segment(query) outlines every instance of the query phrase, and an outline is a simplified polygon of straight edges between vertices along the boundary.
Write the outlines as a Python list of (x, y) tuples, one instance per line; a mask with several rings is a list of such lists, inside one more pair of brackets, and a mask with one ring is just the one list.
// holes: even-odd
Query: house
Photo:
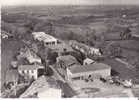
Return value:
[(18, 84), (19, 76), (18, 71), (16, 70), (7, 70), (6, 75), (6, 84), (10, 83), (11, 87), (17, 85)]
[(53, 51), (58, 53), (58, 55), (63, 55), (65, 53), (72, 52), (73, 50), (71, 46), (67, 43), (64, 42), (66, 41), (59, 41), (61, 42), (56, 45), (49, 45), (48, 47), (52, 49)]
[(67, 68), (74, 65), (75, 64), (79, 65), (77, 64), (81, 65), (80, 64), (76, 59), (76, 58), (70, 55), (64, 55), (66, 56), (61, 56), (57, 57), (57, 64), (56, 69), (59, 74), (65, 79), (67, 79), (66, 76), (67, 76), (66, 73), (67, 75), (66, 68)]
[(41, 63), (41, 58), (37, 56), (34, 52), (28, 49), (26, 52), (26, 57), (30, 64), (35, 63), (36, 62)]
[(83, 65), (86, 65), (93, 64), (95, 61), (91, 59), (87, 58), (83, 61)]
[(76, 58), (70, 55), (63, 55), (65, 56), (61, 56), (57, 57), (57, 62), (59, 65), (59, 67), (64, 68), (70, 67), (71, 66), (75, 64), (79, 65), (77, 64), (81, 65), (80, 64), (76, 59)]
[(45, 34), (44, 32), (33, 32), (32, 34), (35, 40), (43, 41), (42, 40), (41, 36), (42, 37), (46, 35)]
[(35, 40), (43, 41), (46, 45), (56, 45), (58, 41), (56, 38), (50, 35), (43, 32), (33, 32), (32, 34)]
[(67, 76), (68, 80), (72, 80), (77, 79), (78, 80), (83, 79), (87, 77), (89, 77), (87, 78), (91, 77), (96, 79), (97, 78), (110, 76), (111, 74), (111, 67), (105, 64), (101, 63), (92, 63), (94, 64), (84, 65), (73, 65), (72, 67), (68, 67), (67, 70)]
[(40, 63), (41, 63), (41, 58), (36, 55), (36, 53), (35, 53), (28, 48), (24, 48), (26, 49), (22, 49), (21, 48), (20, 53), (17, 57), (18, 61), (19, 60), (22, 58), (26, 58), (30, 64), (37, 63), (35, 62)]
[(23, 76), (28, 76), (30, 78), (36, 79), (41, 75), (43, 74), (44, 70), (44, 66), (37, 64), (33, 65), (20, 65), (18, 68), (18, 72)]
[(90, 55), (95, 56), (96, 55), (97, 56), (101, 56), (101, 52), (99, 48), (97, 48), (91, 47), (85, 44), (77, 42), (78, 41), (70, 40), (69, 44), (72, 48), (81, 52), (86, 55)]

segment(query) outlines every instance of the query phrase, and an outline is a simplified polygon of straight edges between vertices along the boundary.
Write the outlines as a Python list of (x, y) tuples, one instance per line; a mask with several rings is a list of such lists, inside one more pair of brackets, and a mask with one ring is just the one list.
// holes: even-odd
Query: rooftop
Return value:
[(36, 70), (41, 68), (45, 68), (41, 65), (36, 64), (38, 65), (20, 65), (18, 68), (18, 70)]
[(59, 44), (55, 45), (51, 45), (47, 46), (54, 50), (58, 52), (63, 52), (65, 48), (67, 52), (68, 51), (73, 51), (72, 47), (69, 45), (65, 43), (61, 43)]
[(90, 63), (94, 63), (95, 61), (91, 59), (87, 58), (83, 61)]
[(62, 61), (67, 65), (69, 66), (73, 64), (79, 64), (79, 63), (76, 59), (76, 58), (70, 55), (66, 55), (64, 56), (60, 56), (56, 59), (59, 61)]
[(33, 32), (32, 34), (37, 37), (41, 38), (44, 42), (48, 42), (54, 40), (58, 40), (56, 38), (50, 35), (43, 32)]
[(94, 64), (84, 65), (74, 65), (68, 69), (72, 72), (70, 73), (76, 73), (87, 72), (99, 70), (107, 69), (112, 68), (110, 66), (102, 63), (92, 63)]

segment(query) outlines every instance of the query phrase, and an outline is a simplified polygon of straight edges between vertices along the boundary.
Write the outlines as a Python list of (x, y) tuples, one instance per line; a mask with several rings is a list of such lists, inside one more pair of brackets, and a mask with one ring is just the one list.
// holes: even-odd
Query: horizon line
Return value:
[(17, 5), (1, 5), (1, 7), (8, 6), (139, 6), (139, 4), (26, 4), (28, 5), (24, 4), (19, 4)]

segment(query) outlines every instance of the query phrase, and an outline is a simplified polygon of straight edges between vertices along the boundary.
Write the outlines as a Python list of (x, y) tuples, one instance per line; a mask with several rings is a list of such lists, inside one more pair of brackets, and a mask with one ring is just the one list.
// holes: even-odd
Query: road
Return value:
[(72, 97), (75, 95), (76, 95), (76, 93), (68, 82), (65, 81), (58, 73), (53, 66), (50, 66), (50, 69), (51, 67), (54, 72), (54, 76), (53, 74), (54, 77), (57, 81), (59, 85), (64, 93), (64, 97), (69, 97), (67, 98)]

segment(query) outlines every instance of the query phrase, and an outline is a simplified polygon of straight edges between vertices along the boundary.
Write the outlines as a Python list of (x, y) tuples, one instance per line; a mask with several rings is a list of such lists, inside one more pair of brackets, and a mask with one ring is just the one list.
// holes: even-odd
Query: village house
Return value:
[(76, 58), (70, 55), (63, 55), (65, 56), (61, 56), (57, 57), (57, 64), (60, 66), (58, 67), (65, 68), (69, 67), (75, 64), (79, 65), (77, 64), (81, 65), (80, 64), (76, 59)]
[(20, 53), (17, 57), (18, 61), (19, 60), (22, 58), (26, 58), (30, 64), (36, 63), (40, 63), (41, 65), (41, 58), (36, 55), (36, 53), (35, 53), (28, 48), (24, 49), (22, 49), (21, 48)]
[(101, 56), (101, 54), (100, 49), (92, 47), (89, 46), (82, 43), (77, 42), (77, 41), (72, 40), (71, 39), (69, 43), (71, 47), (81, 52), (86, 55), (91, 55), (95, 56), (93, 55)]
[(37, 64), (33, 64), (35, 65), (20, 65), (18, 68), (18, 72), (23, 76), (28, 76), (30, 78), (36, 79), (40, 76), (43, 75), (44, 70), (44, 66)]
[(91, 59), (87, 58), (85, 60), (84, 58), (83, 65), (87, 65), (95, 63), (95, 61)]
[(85, 78), (89, 78), (98, 79), (101, 77), (106, 77), (111, 75), (111, 67), (105, 64), (101, 63), (92, 63), (94, 64), (84, 65), (73, 65), (72, 67), (68, 67), (67, 70), (67, 76), (68, 80), (81, 80)]
[(61, 56), (57, 57), (57, 67), (56, 68), (59, 73), (63, 78), (68, 79), (66, 78), (67, 74), (66, 76), (67, 73), (66, 70), (67, 68), (72, 66), (76, 64), (79, 65), (81, 64), (76, 60), (76, 58), (70, 55), (64, 55), (66, 56)]
[(9, 84), (10, 82), (10, 88), (12, 88), (12, 87), (17, 85), (18, 83), (19, 78), (19, 74), (17, 70), (7, 70), (6, 75), (6, 84)]
[(43, 41), (46, 45), (57, 45), (58, 40), (54, 37), (50, 35), (43, 32), (33, 32), (32, 34), (35, 40)]
[(36, 55), (33, 51), (29, 50), (27, 50), (26, 53), (26, 57), (30, 64), (35, 63), (36, 62), (41, 64), (41, 58)]
[(56, 45), (50, 45), (48, 46), (47, 44), (47, 47), (51, 48), (53, 51), (58, 53), (58, 55), (64, 55), (66, 53), (74, 51), (73, 50), (71, 46), (67, 43), (64, 42), (66, 41), (59, 40), (59, 43)]

